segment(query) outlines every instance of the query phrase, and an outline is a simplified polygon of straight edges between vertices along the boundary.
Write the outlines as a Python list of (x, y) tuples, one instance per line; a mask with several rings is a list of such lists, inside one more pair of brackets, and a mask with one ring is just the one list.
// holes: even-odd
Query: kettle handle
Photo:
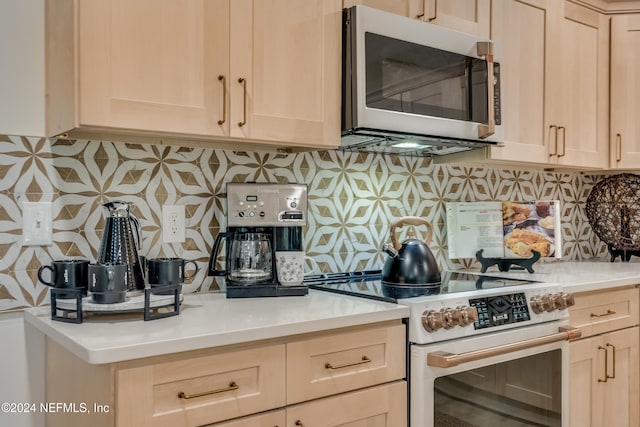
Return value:
[(212, 250), (209, 261), (208, 268), (208, 276), (224, 276), (227, 274), (227, 270), (217, 270), (215, 267), (215, 263), (219, 250), (220, 244), (223, 238), (228, 238), (233, 236), (233, 232), (220, 232), (216, 237)]
[(393, 246), (396, 250), (400, 250), (402, 245), (397, 239), (396, 232), (396, 228), (400, 228), (404, 225), (425, 225), (427, 228), (427, 232), (425, 238), (425, 244), (430, 244), (433, 232), (433, 228), (430, 222), (420, 217), (414, 216), (407, 216), (401, 218), (394, 222), (390, 226), (390, 233), (391, 239)]
[(138, 253), (141, 252), (142, 248), (141, 229), (141, 225), (139, 220), (133, 213), (129, 213), (130, 221), (132, 223), (136, 233), (136, 249)]

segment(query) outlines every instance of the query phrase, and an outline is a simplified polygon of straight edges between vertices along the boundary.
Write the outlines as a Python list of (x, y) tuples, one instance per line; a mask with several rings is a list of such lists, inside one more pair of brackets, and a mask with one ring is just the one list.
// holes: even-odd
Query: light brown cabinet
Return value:
[[(407, 402), (405, 325), (398, 320), (382, 323), (322, 332), (284, 339), (278, 339), (103, 365), (86, 364), (50, 340), (47, 341), (47, 399), (53, 401), (96, 402), (111, 409), (106, 413), (96, 415), (93, 427), (111, 426), (193, 426), (212, 425), (230, 427), (257, 427), (276, 424), (296, 427), (296, 422), (314, 426), (369, 425), (392, 427), (405, 427), (407, 422)], [(47, 426), (86, 426), (85, 414), (51, 414), (47, 416)]]
[(359, 4), (396, 14), (432, 23), (484, 38), (489, 38), (490, 30), (490, 0), (387, 0), (343, 0), (344, 8)]
[(310, 1), (282, 0), (271, 2), (248, 0), (201, 0), (190, 2), (187, 7), (179, 0), (164, 1), (160, 4), (152, 0), (103, 0), (78, 3), (79, 41), (79, 124), (83, 130), (110, 130), (230, 140), (237, 140), (306, 147), (335, 147), (339, 145), (339, 118), (341, 42), (341, 0), (314, 0)]
[(640, 164), (640, 122), (638, 118), (640, 114), (640, 84), (638, 77), (640, 70), (640, 36), (640, 14), (630, 14), (628, 15), (616, 15), (611, 18), (611, 126), (609, 139), (611, 148), (610, 155), (610, 167), (616, 169), (637, 169)]
[(492, 147), (487, 154), (487, 160), (585, 168), (606, 168), (607, 164), (609, 29), (607, 17), (595, 11), (568, 1), (544, 0), (507, 0), (494, 5), (492, 12), (492, 38), (502, 49), (502, 111), (505, 139), (503, 147)]
[(34, 1), (0, 2), (0, 55), (2, 62), (0, 85), (0, 134), (28, 136), (52, 136), (73, 128), (75, 124), (74, 93), (73, 0), (61, 0), (54, 2), (43, 0)]
[(570, 344), (570, 383), (569, 387), (570, 425), (577, 427), (619, 426), (624, 427), (640, 425), (640, 417), (638, 406), (640, 402), (640, 335), (638, 307), (640, 296), (636, 287), (619, 290), (592, 292), (576, 295), (576, 305), (570, 309), (571, 324), (583, 331), (583, 338)]

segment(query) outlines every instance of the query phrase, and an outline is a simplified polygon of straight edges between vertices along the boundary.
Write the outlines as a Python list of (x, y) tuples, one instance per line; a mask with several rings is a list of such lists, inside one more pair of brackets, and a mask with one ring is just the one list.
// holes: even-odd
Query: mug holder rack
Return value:
[[(94, 313), (104, 314), (128, 312), (137, 312), (142, 311), (144, 321), (154, 320), (179, 315), (180, 311), (180, 298), (182, 287), (181, 283), (176, 285), (156, 286), (152, 288), (145, 288), (143, 303), (138, 306), (121, 310), (117, 308), (111, 311), (94, 311)], [(53, 288), (50, 290), (51, 306), (51, 319), (57, 321), (79, 324), (83, 323), (86, 312), (91, 312), (83, 307), (84, 288)], [(172, 296), (172, 298), (167, 298), (160, 303), (155, 304), (150, 295), (159, 293), (165, 296)], [(74, 304), (65, 304), (65, 308), (60, 305), (60, 295), (71, 295), (72, 298), (65, 297), (64, 301), (76, 300)], [(171, 309), (167, 311), (161, 311), (161, 309)], [(117, 303), (112, 305), (117, 307)], [(67, 307), (70, 305), (74, 307)]]
[(538, 251), (532, 250), (532, 256), (529, 258), (486, 258), (482, 256), (483, 249), (481, 249), (476, 252), (476, 259), (482, 264), (481, 273), (485, 273), (488, 268), (496, 264), (500, 272), (507, 272), (511, 269), (516, 270), (522, 270), (526, 269), (529, 273), (534, 273), (533, 265), (540, 259), (541, 255)]

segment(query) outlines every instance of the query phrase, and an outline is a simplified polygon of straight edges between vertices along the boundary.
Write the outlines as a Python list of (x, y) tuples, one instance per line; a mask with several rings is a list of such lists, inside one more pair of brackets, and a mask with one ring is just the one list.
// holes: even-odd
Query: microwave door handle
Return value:
[(571, 341), (581, 337), (581, 330), (573, 327), (560, 327), (557, 333), (541, 337), (495, 347), (456, 354), (440, 351), (431, 352), (427, 354), (427, 365), (442, 368), (447, 368), (457, 366), (463, 363), (471, 362), (530, 348), (561, 341)]
[(485, 124), (480, 124), (478, 130), (478, 137), (481, 139), (487, 138), (495, 133), (495, 113), (494, 92), (495, 76), (494, 71), (493, 48), (493, 42), (477, 42), (477, 52), (478, 56), (484, 56), (487, 63), (487, 84), (488, 118), (488, 122)]

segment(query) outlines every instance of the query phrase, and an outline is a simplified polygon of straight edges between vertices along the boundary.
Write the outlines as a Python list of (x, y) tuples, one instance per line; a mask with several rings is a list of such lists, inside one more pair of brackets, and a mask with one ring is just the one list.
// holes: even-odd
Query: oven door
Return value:
[(568, 401), (562, 396), (568, 396), (568, 341), (581, 336), (578, 330), (566, 327), (565, 322), (553, 322), (545, 324), (428, 345), (411, 344), (410, 375), (410, 418), (412, 427), (435, 426), (485, 427), (504, 426), (568, 426)]

